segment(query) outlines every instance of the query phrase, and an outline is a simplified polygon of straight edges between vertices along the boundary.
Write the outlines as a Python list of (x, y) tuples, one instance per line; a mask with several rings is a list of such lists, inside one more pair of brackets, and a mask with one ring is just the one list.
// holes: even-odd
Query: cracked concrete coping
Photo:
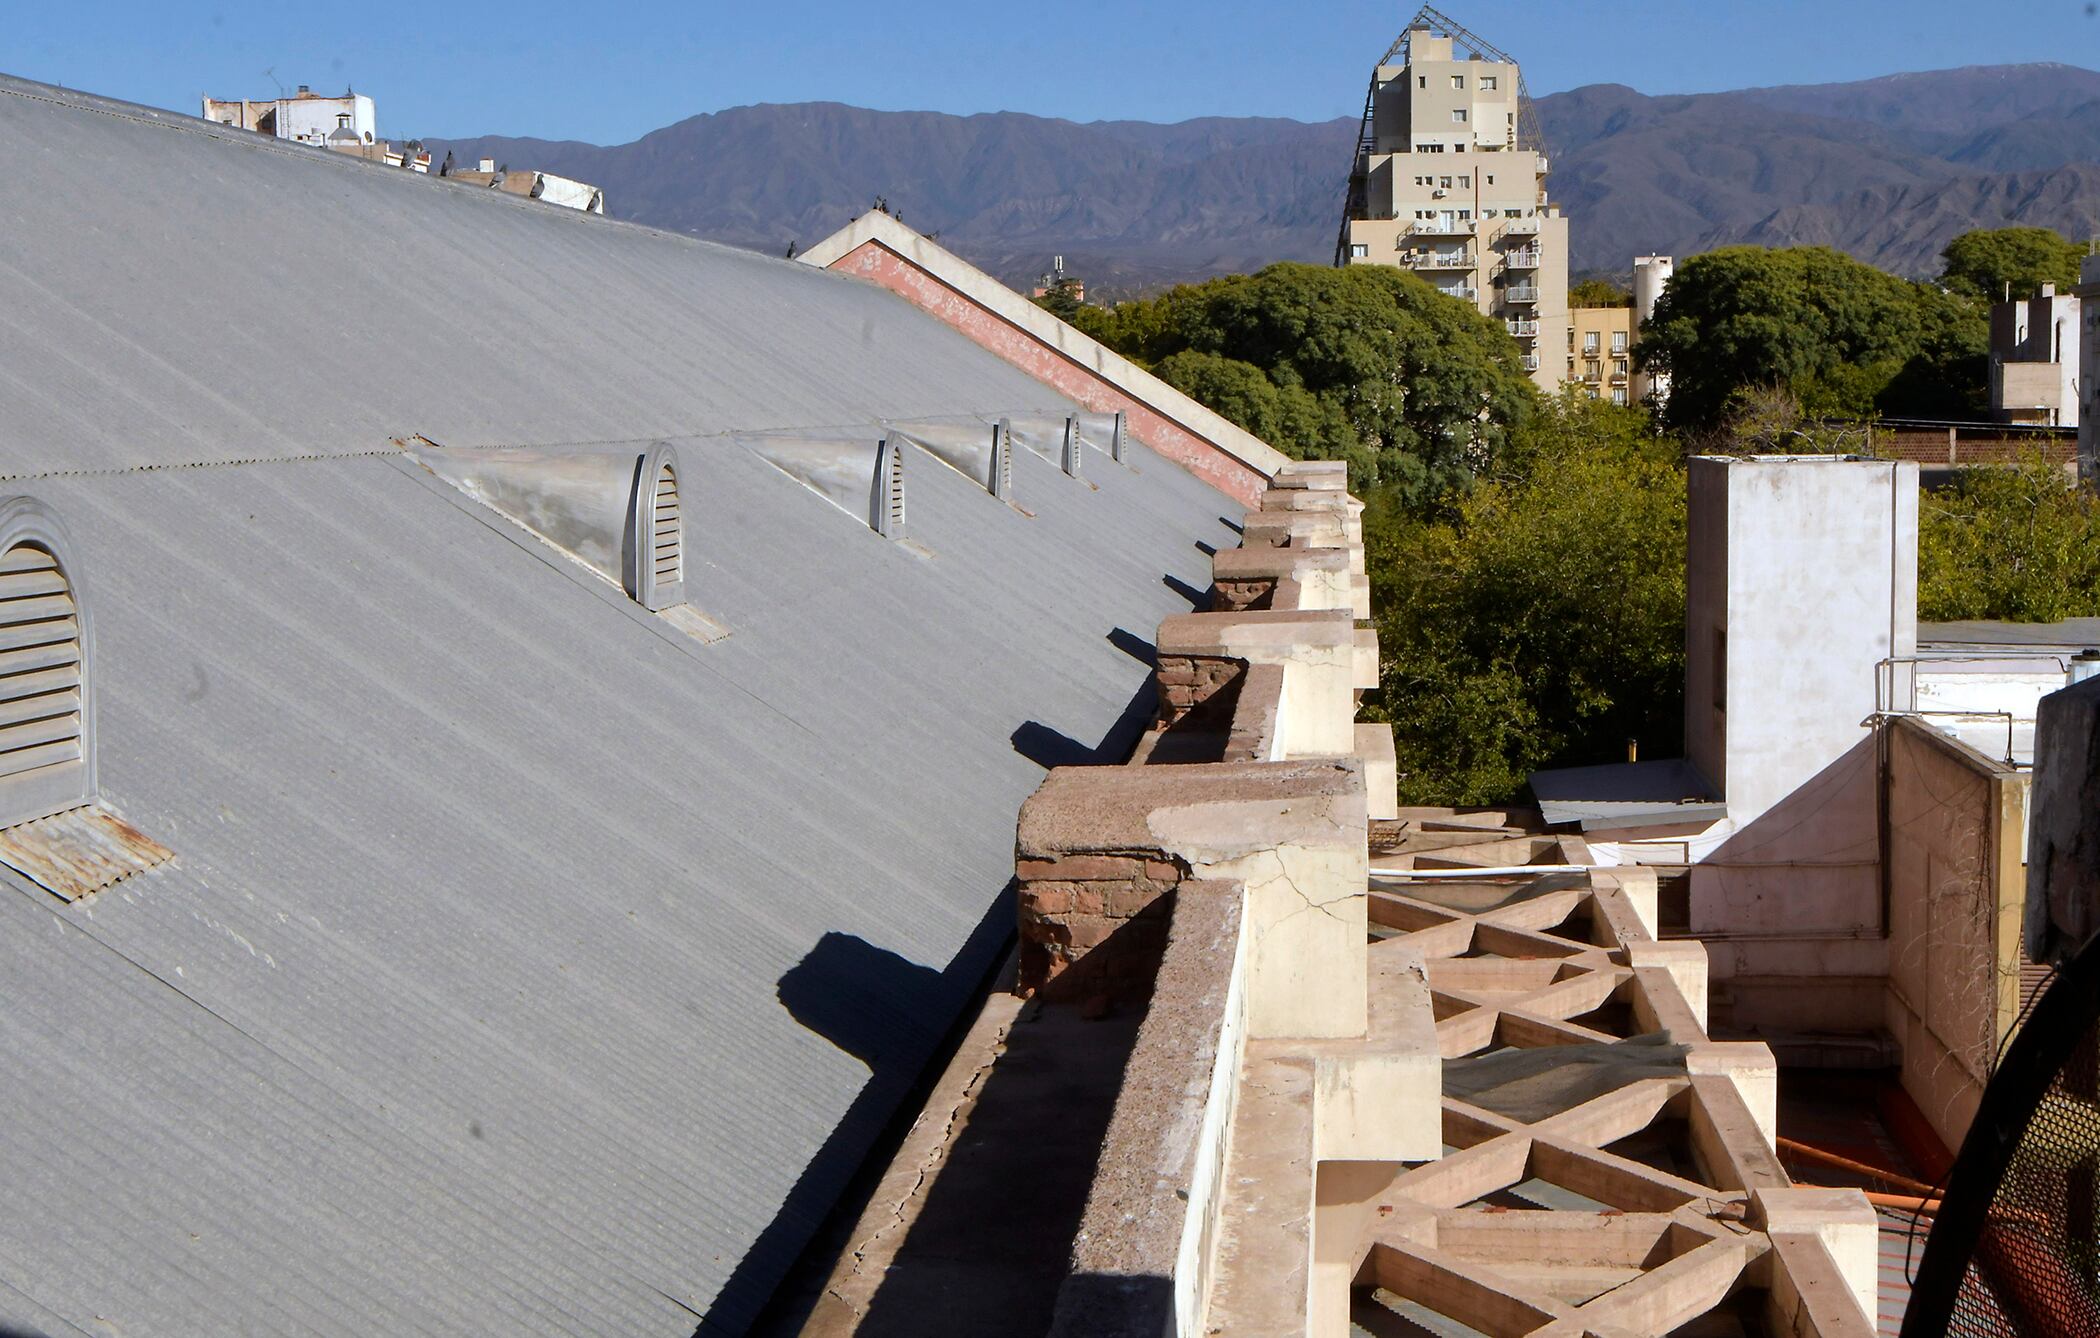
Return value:
[[(1169, 767), (1082, 767), (1054, 769), (1020, 811), (1016, 856), (1022, 859), (1055, 859), (1069, 854), (1168, 851), (1196, 864), (1208, 863), (1229, 848), (1362, 841), (1363, 774), (1357, 758), (1287, 762), (1214, 763)], [(1221, 810), (1236, 823), (1258, 814), (1261, 830), (1207, 831), (1203, 809)], [(1353, 805), (1357, 828), (1352, 834), (1346, 819)]]
[(1264, 512), (1326, 512), (1347, 515), (1352, 513), (1351, 503), (1354, 499), (1344, 492), (1303, 488), (1280, 488), (1271, 487), (1262, 494), (1260, 510)]
[(1213, 579), (1218, 581), (1292, 577), (1307, 572), (1321, 571), (1348, 573), (1349, 567), (1347, 550), (1338, 548), (1289, 548), (1258, 547), (1222, 550), (1213, 557)]
[(1159, 627), (1155, 648), (1160, 655), (1229, 655), (1243, 657), (1247, 653), (1295, 649), (1354, 649), (1359, 638), (1351, 610), (1298, 610), (1284, 609), (1182, 614), (1164, 618)]

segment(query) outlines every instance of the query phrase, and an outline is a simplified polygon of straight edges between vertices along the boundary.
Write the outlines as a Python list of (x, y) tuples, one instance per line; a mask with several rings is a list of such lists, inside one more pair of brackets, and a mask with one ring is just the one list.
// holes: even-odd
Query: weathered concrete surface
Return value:
[[(1175, 1332), (1177, 1268), (1192, 1230), (1197, 1243), (1193, 1265), (1207, 1275), (1207, 1243), (1213, 1231), (1228, 1110), (1211, 1110), (1218, 1064), (1237, 1067), (1236, 1030), (1229, 1006), (1239, 934), (1239, 890), (1235, 885), (1189, 882), (1177, 889), (1168, 940), (1147, 1012), (1128, 1062), (1071, 1255), (1071, 1274), (1060, 1289), (1050, 1333), (1056, 1338)], [(1181, 1278), (1191, 1296), (1202, 1297), (1204, 1277)]]
[(2078, 949), (2100, 928), (2100, 828), (2090, 817), (2100, 806), (2100, 747), (2095, 747), (2095, 733), (2100, 730), (2100, 678), (2094, 678), (2043, 697), (2037, 710), (2035, 763), (2028, 854), (2028, 880), (2024, 934), (2027, 956), (2036, 963), (2050, 963)]

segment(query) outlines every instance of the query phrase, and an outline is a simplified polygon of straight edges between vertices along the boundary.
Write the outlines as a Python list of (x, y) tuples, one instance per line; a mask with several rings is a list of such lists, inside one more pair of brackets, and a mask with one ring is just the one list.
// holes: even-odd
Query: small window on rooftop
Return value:
[(1478, 86), (1481, 91), (1495, 91), (1498, 86), (1498, 76), (1484, 75), (1478, 78)]

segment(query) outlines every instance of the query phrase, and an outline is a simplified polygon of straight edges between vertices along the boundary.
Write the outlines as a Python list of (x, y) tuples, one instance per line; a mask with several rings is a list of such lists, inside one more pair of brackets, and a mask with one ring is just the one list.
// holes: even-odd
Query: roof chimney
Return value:
[(310, 95), (310, 86), (305, 84), (299, 84), (297, 91), (299, 96), (306, 96)]

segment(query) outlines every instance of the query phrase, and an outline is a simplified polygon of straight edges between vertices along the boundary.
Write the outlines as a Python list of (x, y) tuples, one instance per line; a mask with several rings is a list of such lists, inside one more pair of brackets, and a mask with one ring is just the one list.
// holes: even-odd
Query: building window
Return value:
[(1454, 108), (1452, 111), (1452, 119), (1454, 123), (1465, 123), (1468, 118), (1467, 110), (1463, 108)]
[(1612, 403), (1621, 407), (1628, 405), (1628, 393), (1624, 387), (1613, 388), (1611, 399)]
[(1629, 365), (1626, 357), (1615, 358), (1613, 365), (1613, 371), (1615, 376), (1623, 377), (1627, 375)]
[(1623, 354), (1627, 351), (1628, 336), (1626, 331), (1613, 331), (1611, 341), (1611, 348), (1614, 355)]
[(1484, 75), (1478, 78), (1478, 86), (1481, 91), (1495, 91), (1498, 86), (1498, 76)]
[(1458, 179), (1458, 183), (1461, 188), (1469, 188), (1471, 184), (1469, 175), (1460, 175)]
[(1584, 355), (1595, 357), (1599, 351), (1599, 336), (1597, 331), (1587, 331), (1582, 334)]
[(1495, 178), (1493, 174), (1485, 174), (1484, 181), (1487, 186), (1493, 186), (1495, 183)]
[(1465, 80), (1463, 75), (1450, 75), (1451, 83), (1451, 87), (1455, 89), (1463, 89), (1465, 86)]
[(1353, 258), (1366, 258), (1368, 255), (1368, 244), (1351, 244), (1349, 250), (1349, 255)]
[(1418, 76), (1418, 86), (1421, 88), (1426, 89), (1426, 76)]
[[(1567, 345), (1569, 353), (1572, 355), (1575, 349), (1576, 331), (1571, 327), (1567, 333)], [(1573, 360), (1571, 355), (1570, 362), (1570, 370), (1572, 373), (1573, 367)]]
[(1458, 211), (1459, 220), (1471, 221), (1472, 214), (1469, 209), (1462, 209)]
[(1452, 187), (1453, 183), (1453, 178), (1447, 175), (1440, 178), (1440, 184), (1442, 188), (1448, 189)]

